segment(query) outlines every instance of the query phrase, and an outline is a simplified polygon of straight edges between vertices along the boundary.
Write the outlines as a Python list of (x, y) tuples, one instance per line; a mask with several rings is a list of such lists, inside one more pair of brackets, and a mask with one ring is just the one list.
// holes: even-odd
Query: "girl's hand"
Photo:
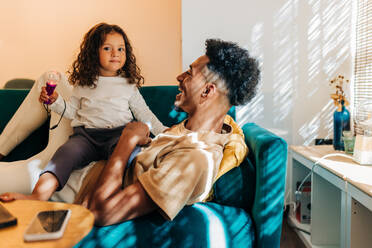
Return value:
[(43, 103), (49, 100), (50, 100), (50, 104), (54, 103), (58, 97), (58, 95), (57, 91), (55, 91), (51, 94), (53, 95), (48, 96), (46, 89), (45, 85), (44, 87), (43, 85), (42, 89), (39, 99), (40, 102)]
[(126, 125), (122, 133), (122, 137), (123, 136), (130, 139), (130, 141), (135, 143), (135, 145), (139, 145), (141, 146), (149, 144), (151, 142), (151, 138), (149, 137), (150, 133), (148, 126), (144, 123), (140, 122), (131, 122)]

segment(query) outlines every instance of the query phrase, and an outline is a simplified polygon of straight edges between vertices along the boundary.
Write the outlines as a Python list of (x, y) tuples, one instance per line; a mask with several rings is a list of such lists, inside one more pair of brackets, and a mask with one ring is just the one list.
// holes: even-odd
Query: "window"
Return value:
[[(358, 0), (357, 8), (356, 31), (356, 47), (354, 75), (354, 105), (357, 109), (363, 101), (368, 100), (372, 101), (372, 0)], [(358, 123), (355, 123), (355, 129), (358, 134), (363, 133)], [(366, 116), (368, 115), (364, 112), (355, 113), (359, 116)]]

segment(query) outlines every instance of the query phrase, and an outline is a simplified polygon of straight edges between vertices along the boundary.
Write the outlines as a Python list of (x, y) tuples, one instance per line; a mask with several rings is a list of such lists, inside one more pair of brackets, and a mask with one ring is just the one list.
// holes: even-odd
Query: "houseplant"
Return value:
[(342, 139), (342, 135), (343, 131), (350, 131), (350, 113), (346, 107), (350, 104), (346, 98), (343, 88), (344, 83), (349, 83), (349, 80), (346, 80), (343, 75), (339, 75), (330, 81), (330, 85), (337, 91), (333, 94), (330, 95), (333, 100), (334, 104), (337, 108), (333, 115), (333, 130), (334, 134), (333, 141), (333, 146), (335, 150), (344, 150), (344, 144)]

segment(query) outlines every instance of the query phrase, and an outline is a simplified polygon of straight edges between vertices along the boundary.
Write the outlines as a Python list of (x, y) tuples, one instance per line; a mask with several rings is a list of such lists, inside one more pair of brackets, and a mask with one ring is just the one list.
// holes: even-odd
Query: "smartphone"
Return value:
[(68, 210), (60, 210), (42, 211), (37, 214), (27, 228), (24, 234), (24, 241), (31, 241), (48, 240), (61, 238), (67, 225), (69, 219), (71, 215), (71, 210), (67, 209)]
[(14, 225), (18, 224), (17, 223), (17, 218), (12, 215), (3, 205), (4, 204), (0, 203), (0, 228), (6, 227)]

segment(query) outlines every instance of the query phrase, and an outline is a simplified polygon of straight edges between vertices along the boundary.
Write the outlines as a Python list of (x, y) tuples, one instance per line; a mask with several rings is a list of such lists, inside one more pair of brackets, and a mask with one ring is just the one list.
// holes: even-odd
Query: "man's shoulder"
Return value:
[(168, 134), (181, 135), (185, 134), (184, 122), (186, 121), (183, 121), (179, 123), (172, 126), (165, 131), (164, 134)]

